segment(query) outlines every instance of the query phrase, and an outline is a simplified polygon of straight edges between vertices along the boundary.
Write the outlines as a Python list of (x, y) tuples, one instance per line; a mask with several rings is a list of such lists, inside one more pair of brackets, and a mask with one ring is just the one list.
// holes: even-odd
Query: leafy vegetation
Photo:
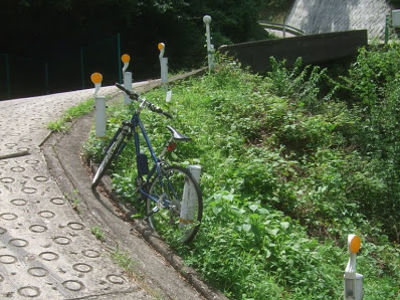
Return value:
[[(357, 270), (365, 276), (365, 299), (399, 299), (400, 253), (396, 246), (399, 241), (399, 222), (398, 215), (400, 199), (398, 128), (400, 115), (399, 65), (400, 46), (395, 44), (383, 49), (362, 49), (358, 58), (347, 74), (336, 80), (328, 78), (326, 70), (315, 67), (302, 67), (300, 59), (293, 69), (287, 69), (283, 62), (272, 61), (274, 69), (265, 77), (244, 72), (236, 62), (221, 57), (215, 73), (189, 79), (173, 86), (173, 103), (163, 105), (164, 90), (154, 90), (145, 95), (149, 100), (167, 107), (176, 117), (171, 125), (193, 138), (194, 142), (181, 144), (169, 159), (185, 165), (200, 163), (203, 169), (201, 184), (204, 195), (204, 216), (201, 229), (192, 245), (182, 246), (168, 236), (164, 237), (188, 263), (196, 268), (205, 279), (234, 299), (337, 299), (342, 297), (343, 273), (348, 259), (346, 239), (348, 234), (355, 233), (362, 237), (363, 244), (357, 260)], [(133, 195), (134, 177), (133, 146), (129, 145), (114, 166), (114, 178), (115, 190), (128, 201), (136, 201)], [(142, 118), (156, 148), (160, 149), (167, 137), (166, 120), (150, 111), (143, 111)], [(113, 107), (108, 121), (108, 140), (124, 118), (128, 119), (133, 108)], [(92, 138), (86, 144), (86, 155), (98, 160), (107, 141)], [(331, 86), (328, 93), (323, 93), (322, 86)]]
[(98, 240), (103, 241), (105, 240), (104, 232), (102, 230), (99, 226), (94, 226), (91, 228), (91, 232)]
[(69, 130), (71, 123), (72, 120), (81, 116), (87, 114), (93, 110), (94, 106), (94, 99), (90, 99), (71, 107), (66, 110), (60, 118), (54, 121), (50, 121), (47, 125), (47, 129), (58, 132), (64, 132)]

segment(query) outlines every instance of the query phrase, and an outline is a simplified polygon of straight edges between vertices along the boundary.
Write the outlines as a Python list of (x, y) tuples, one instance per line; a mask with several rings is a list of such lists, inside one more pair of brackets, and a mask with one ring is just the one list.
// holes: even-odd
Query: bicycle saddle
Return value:
[(191, 138), (180, 133), (171, 126), (168, 125), (167, 128), (168, 129), (171, 131), (171, 135), (172, 134), (174, 139), (178, 141), (187, 141), (191, 140)]

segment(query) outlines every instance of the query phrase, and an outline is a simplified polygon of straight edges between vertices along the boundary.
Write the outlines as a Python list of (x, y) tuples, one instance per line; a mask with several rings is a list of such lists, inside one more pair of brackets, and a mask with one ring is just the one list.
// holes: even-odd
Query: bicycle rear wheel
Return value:
[[(199, 229), (202, 217), (203, 206), (202, 201), (202, 194), (198, 184), (188, 170), (177, 166), (172, 166), (168, 167), (161, 167), (161, 177), (157, 177), (152, 183), (149, 190), (150, 194), (158, 197), (160, 203), (156, 203), (147, 197), (147, 214), (150, 214), (149, 221), (150, 225), (161, 235), (167, 238), (186, 243), (191, 242)], [(161, 206), (158, 212), (152, 214), (153, 208), (158, 205)], [(168, 201), (169, 205), (164, 204)]]
[(124, 145), (124, 140), (127, 134), (125, 130), (119, 129), (118, 130), (112, 140), (112, 141), (108, 147), (102, 160), (93, 178), (92, 183), (92, 188), (95, 188), (98, 184), (103, 175), (110, 165), (112, 160), (121, 152), (122, 148)]

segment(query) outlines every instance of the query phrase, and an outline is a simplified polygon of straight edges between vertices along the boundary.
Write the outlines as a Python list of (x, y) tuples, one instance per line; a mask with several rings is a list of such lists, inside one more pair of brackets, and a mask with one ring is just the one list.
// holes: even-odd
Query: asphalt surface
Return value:
[[(132, 225), (121, 218), (121, 213), (106, 197), (91, 190), (88, 173), (80, 159), (80, 146), (86, 139), (94, 120), (90, 115), (79, 119), (67, 135), (51, 135), (46, 127), (48, 122), (57, 119), (67, 108), (87, 99), (93, 95), (93, 89), (39, 97), (0, 101), (0, 299), (146, 299), (224, 299), (223, 295), (210, 289), (200, 281), (205, 291), (202, 295), (177, 272), (166, 259), (151, 247), (136, 230), (132, 230)], [(102, 88), (101, 93), (109, 97), (117, 93), (114, 87)], [(100, 229), (102, 237), (98, 239), (92, 232), (94, 228)], [(130, 262), (130, 269), (119, 266), (118, 261)], [(155, 84), (147, 82), (147, 86)]]

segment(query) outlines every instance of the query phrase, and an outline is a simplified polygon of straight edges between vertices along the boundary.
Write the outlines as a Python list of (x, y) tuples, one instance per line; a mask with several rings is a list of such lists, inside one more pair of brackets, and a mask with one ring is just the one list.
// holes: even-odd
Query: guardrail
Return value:
[(286, 24), (273, 23), (268, 21), (261, 20), (257, 23), (266, 29), (269, 29), (278, 30), (283, 32), (283, 36), (285, 37), (285, 33), (287, 32), (292, 34), (296, 36), (304, 36), (305, 34), (305, 32), (300, 29), (297, 28)]

